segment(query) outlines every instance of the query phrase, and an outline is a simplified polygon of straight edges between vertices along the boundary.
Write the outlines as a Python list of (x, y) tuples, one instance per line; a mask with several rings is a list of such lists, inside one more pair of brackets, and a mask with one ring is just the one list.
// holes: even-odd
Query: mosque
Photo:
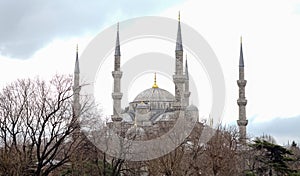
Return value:
[[(120, 67), (121, 60), (121, 56), (119, 32), (119, 25), (117, 28), (117, 33), (114, 60), (114, 69), (112, 72), (113, 80), (113, 90), (112, 94), (113, 104), (113, 112), (109, 126), (114, 128), (118, 131), (130, 137), (134, 136), (137, 140), (146, 140), (160, 133), (162, 126), (172, 127), (176, 121), (180, 114), (184, 114), (185, 118), (194, 118), (199, 119), (198, 107), (194, 105), (190, 104), (190, 97), (192, 94), (189, 89), (189, 79), (188, 62), (186, 59), (184, 65), (183, 54), (183, 49), (180, 18), (180, 14), (179, 13), (175, 54), (175, 65), (173, 78), (175, 93), (175, 95), (159, 87), (156, 81), (156, 73), (154, 76), (154, 81), (153, 86), (141, 92), (131, 101), (127, 107), (122, 108), (121, 105), (122, 96), (121, 87), (121, 80), (123, 72)], [(245, 142), (246, 138), (246, 127), (248, 122), (246, 119), (246, 107), (247, 101), (245, 97), (245, 90), (246, 80), (244, 80), (244, 65), (242, 43), (241, 44), (239, 66), (239, 80), (237, 81), (239, 88), (239, 98), (237, 102), (239, 106), (239, 120), (237, 120), (240, 134), (240, 139)], [(74, 87), (79, 87), (79, 68), (78, 53), (77, 53), (75, 66), (74, 79)], [(74, 101), (74, 107), (80, 107), (78, 96), (80, 89), (74, 89), (75, 94)]]
[(113, 114), (111, 117), (113, 123), (121, 122), (125, 126), (129, 127), (126, 133), (130, 134), (137, 130), (144, 135), (149, 136), (149, 133), (153, 134), (153, 131), (159, 130), (159, 124), (163, 123), (168, 124), (173, 124), (178, 117), (179, 112), (187, 116), (192, 116), (198, 119), (198, 109), (195, 105), (190, 105), (189, 101), (191, 93), (189, 90), (189, 79), (188, 64), (186, 59), (184, 67), (183, 55), (183, 51), (181, 31), (180, 18), (179, 16), (175, 55), (176, 59), (175, 66), (175, 74), (173, 75), (173, 79), (175, 92), (175, 96), (171, 93), (159, 87), (156, 81), (156, 75), (155, 73), (153, 86), (143, 91), (136, 96), (132, 102), (130, 102), (128, 106), (122, 110), (121, 105), (122, 94), (120, 91), (122, 72), (120, 66), (121, 56), (119, 36), (119, 26), (117, 32), (116, 45), (115, 49), (114, 68), (112, 74), (114, 81), (112, 97), (113, 101)]

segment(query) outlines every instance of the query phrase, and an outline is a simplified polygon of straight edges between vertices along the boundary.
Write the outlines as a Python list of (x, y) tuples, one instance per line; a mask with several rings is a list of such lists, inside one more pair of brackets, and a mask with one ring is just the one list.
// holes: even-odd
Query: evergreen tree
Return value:
[(272, 175), (288, 175), (293, 173), (295, 171), (288, 167), (287, 162), (293, 160), (289, 156), (293, 155), (291, 151), (279, 145), (271, 143), (265, 140), (257, 139), (255, 139), (253, 144), (250, 144), (250, 148), (251, 146), (256, 151), (255, 161), (256, 159), (256, 167), (254, 172), (258, 174), (267, 174), (271, 176)]

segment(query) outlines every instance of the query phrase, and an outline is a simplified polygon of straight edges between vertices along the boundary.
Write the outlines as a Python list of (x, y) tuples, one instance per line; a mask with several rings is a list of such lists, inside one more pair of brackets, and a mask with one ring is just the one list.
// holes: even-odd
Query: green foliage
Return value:
[(247, 171), (245, 174), (245, 176), (256, 176), (254, 175), (256, 174), (251, 171)]
[(297, 145), (295, 141), (292, 141), (291, 147), (292, 146), (293, 147), (297, 147)]
[(281, 175), (287, 175), (291, 174), (295, 172), (294, 170), (290, 169), (287, 163), (288, 161), (292, 161), (293, 159), (289, 157), (289, 156), (293, 155), (291, 151), (279, 145), (271, 143), (267, 141), (259, 139), (255, 139), (253, 144), (250, 144), (250, 147), (257, 151), (257, 156), (256, 154), (255, 158), (258, 163), (257, 164), (256, 172), (260, 174), (263, 173), (267, 173), (272, 174), (272, 172), (274, 172)]
[(300, 171), (294, 173), (292, 173), (288, 176), (300, 176)]

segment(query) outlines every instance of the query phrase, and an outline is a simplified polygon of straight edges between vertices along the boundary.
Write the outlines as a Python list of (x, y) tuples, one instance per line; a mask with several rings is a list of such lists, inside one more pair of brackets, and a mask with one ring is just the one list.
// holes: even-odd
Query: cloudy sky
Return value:
[[(226, 84), (226, 106), (222, 122), (226, 124), (234, 124), (238, 114), (238, 109), (236, 102), (238, 89), (236, 83), (238, 68), (239, 46), (240, 35), (243, 36), (244, 53), (247, 84), (246, 89), (246, 95), (248, 100), (247, 111), (247, 116), (249, 120), (249, 133), (253, 136), (263, 134), (273, 135), (278, 142), (286, 144), (288, 140), (295, 140), (300, 143), (300, 113), (299, 106), (300, 92), (299, 70), (300, 50), (300, 0), (266, 0), (262, 1), (256, 0), (212, 0), (208, 1), (200, 0), (172, 0), (167, 1), (153, 0), (132, 0), (128, 1), (122, 0), (92, 0), (88, 1), (70, 0), (58, 1), (60, 0), (46, 1), (31, 0), (25, 1), (7, 0), (0, 0), (0, 62), (1, 86), (19, 78), (39, 76), (47, 78), (56, 73), (72, 73), (74, 64), (76, 43), (79, 44), (80, 55), (84, 49), (93, 38), (104, 29), (116, 24), (115, 22), (143, 16), (161, 16), (176, 19), (178, 11), (181, 11), (182, 22), (194, 28), (203, 36), (213, 49), (218, 58), (222, 68)], [(208, 116), (209, 112), (203, 111), (202, 116)]]

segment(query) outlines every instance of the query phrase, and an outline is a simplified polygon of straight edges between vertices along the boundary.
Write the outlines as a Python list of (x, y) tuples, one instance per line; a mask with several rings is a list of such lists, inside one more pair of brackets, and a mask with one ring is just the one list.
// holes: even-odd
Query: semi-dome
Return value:
[(144, 129), (143, 128), (136, 125), (133, 126), (127, 130), (126, 135), (127, 138), (131, 140), (141, 140), (146, 139), (146, 133)]
[(171, 102), (175, 100), (174, 96), (169, 92), (166, 90), (157, 87), (153, 88), (154, 87), (147, 89), (137, 95), (133, 102)]
[(193, 104), (189, 105), (186, 109), (186, 110), (191, 111), (198, 111), (198, 108), (194, 105)]

